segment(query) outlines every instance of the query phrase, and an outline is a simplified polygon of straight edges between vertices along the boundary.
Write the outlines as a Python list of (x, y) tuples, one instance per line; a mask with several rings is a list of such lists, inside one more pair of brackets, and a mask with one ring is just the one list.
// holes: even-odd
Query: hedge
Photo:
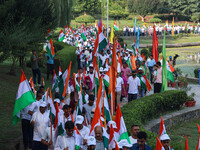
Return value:
[(200, 69), (200, 68), (196, 68), (194, 71), (195, 78), (199, 78), (199, 73), (198, 69)]
[(162, 21), (160, 18), (159, 18), (151, 18), (150, 21), (151, 23), (155, 23), (153, 22), (158, 23)]
[(76, 18), (75, 19), (76, 22), (81, 23), (85, 23), (85, 24), (89, 23), (93, 23), (95, 20), (93, 16), (87, 15), (85, 14)]
[[(145, 130), (142, 125), (153, 119), (162, 115), (169, 111), (179, 110), (184, 103), (186, 102), (187, 96), (186, 92), (184, 91), (174, 90), (171, 90), (160, 93), (158, 93), (148, 96), (129, 102), (123, 106), (121, 110), (123, 115), (124, 120), (126, 124), (127, 129), (130, 135), (131, 127), (134, 123), (140, 126), (141, 130)], [(150, 146), (155, 147), (156, 140), (156, 136), (153, 132), (146, 131), (148, 135), (148, 139), (147, 144), (148, 142)]]

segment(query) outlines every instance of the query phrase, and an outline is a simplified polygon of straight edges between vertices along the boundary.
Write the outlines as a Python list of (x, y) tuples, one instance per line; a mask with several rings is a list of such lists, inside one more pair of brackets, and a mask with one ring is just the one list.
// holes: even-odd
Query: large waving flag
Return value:
[(119, 31), (119, 28), (115, 22), (114, 23), (113, 28), (118, 31)]
[(131, 144), (128, 134), (124, 120), (121, 112), (119, 104), (117, 106), (116, 116), (115, 120), (117, 128), (116, 131), (120, 136), (119, 142), (120, 141), (124, 139), (126, 139), (129, 143), (130, 144)]
[(158, 41), (157, 34), (155, 28), (155, 24), (153, 27), (153, 43), (152, 52), (153, 58), (155, 61), (156, 63), (158, 60), (158, 52), (157, 48), (159, 43)]
[(12, 117), (12, 121), (15, 126), (20, 119), (20, 111), (35, 101), (35, 96), (33, 92), (32, 91), (27, 79), (26, 78), (24, 73), (22, 69), (21, 71), (22, 71), (19, 85), (17, 93), (16, 98), (14, 109)]
[[(167, 89), (167, 68), (166, 61), (163, 61), (162, 70), (162, 87), (161, 91), (166, 91)], [(163, 44), (162, 54), (163, 56), (163, 60), (166, 60), (166, 55), (165, 40), (165, 32), (164, 30)]]
[(58, 41), (60, 42), (64, 40), (65, 36), (65, 35), (62, 29), (61, 30), (59, 34)]
[(147, 90), (150, 91), (152, 87), (151, 86), (150, 82), (149, 81), (144, 74), (143, 77), (145, 79), (146, 85)]
[(109, 107), (109, 103), (104, 89), (103, 105), (104, 107), (104, 115), (106, 119), (107, 123), (108, 122), (111, 120), (111, 116)]
[[(175, 70), (171, 64), (167, 61), (167, 58), (166, 60), (167, 72), (167, 79), (172, 80), (170, 81), (175, 82), (174, 79), (173, 73)], [(163, 58), (162, 56), (160, 62), (161, 60), (161, 64), (163, 64)]]
[(164, 124), (163, 117), (161, 117), (160, 128), (159, 133), (159, 137), (165, 134), (167, 134), (166, 131), (165, 125)]
[(48, 54), (51, 59), (53, 59), (53, 57), (55, 54), (54, 48), (53, 45), (53, 40), (51, 38), (47, 45), (46, 49)]

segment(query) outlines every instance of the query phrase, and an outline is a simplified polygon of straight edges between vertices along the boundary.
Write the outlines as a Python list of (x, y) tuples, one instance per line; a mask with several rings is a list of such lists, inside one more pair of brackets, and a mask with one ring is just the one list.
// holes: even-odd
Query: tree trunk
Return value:
[(13, 56), (12, 57), (12, 63), (9, 74), (12, 75), (16, 75), (16, 66), (18, 59), (17, 57)]

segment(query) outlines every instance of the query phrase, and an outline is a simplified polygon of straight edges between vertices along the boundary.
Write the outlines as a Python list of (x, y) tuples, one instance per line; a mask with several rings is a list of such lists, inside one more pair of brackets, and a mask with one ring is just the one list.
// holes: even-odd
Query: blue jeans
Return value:
[(150, 76), (150, 80), (152, 84), (153, 78), (153, 67), (148, 67), (149, 68)]
[(23, 139), (24, 149), (29, 149), (27, 148), (32, 149), (33, 135), (33, 128), (30, 124), (30, 120), (23, 119), (21, 120), (22, 122), (22, 129)]
[(38, 75), (38, 84), (40, 84), (41, 78), (41, 74), (39, 68), (37, 69), (32, 69), (33, 77), (33, 81), (35, 85), (36, 83), (36, 75)]
[(33, 141), (33, 145), (32, 150), (48, 150), (48, 146), (45, 145), (40, 142), (42, 141)]

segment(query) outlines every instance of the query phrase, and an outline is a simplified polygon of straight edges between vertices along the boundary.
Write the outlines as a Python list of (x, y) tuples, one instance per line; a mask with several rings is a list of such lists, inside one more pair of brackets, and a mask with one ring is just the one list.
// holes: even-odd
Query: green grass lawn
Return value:
[[(174, 39), (173, 37), (166, 37), (166, 44), (170, 44), (183, 43), (187, 43), (200, 42), (200, 35), (190, 35), (189, 37), (185, 36), (181, 38)], [(153, 40), (153, 37), (140, 37), (140, 44), (152, 44)], [(124, 40), (128, 45), (128, 47), (131, 47), (132, 44), (135, 38), (136, 42), (137, 41), (137, 37), (130, 38), (126, 38), (125, 36)], [(163, 37), (158, 37), (159, 44), (162, 44), (163, 42)]]
[[(172, 147), (176, 150), (183, 150), (185, 147), (185, 136), (187, 136), (188, 140), (189, 149), (194, 150), (195, 150), (197, 145), (199, 133), (198, 132), (197, 124), (200, 124), (200, 121), (198, 120), (195, 121), (179, 125), (177, 125), (169, 130), (167, 130), (167, 132), (169, 135), (171, 139), (172, 143), (171, 142)], [(174, 148), (173, 146), (174, 144)]]

